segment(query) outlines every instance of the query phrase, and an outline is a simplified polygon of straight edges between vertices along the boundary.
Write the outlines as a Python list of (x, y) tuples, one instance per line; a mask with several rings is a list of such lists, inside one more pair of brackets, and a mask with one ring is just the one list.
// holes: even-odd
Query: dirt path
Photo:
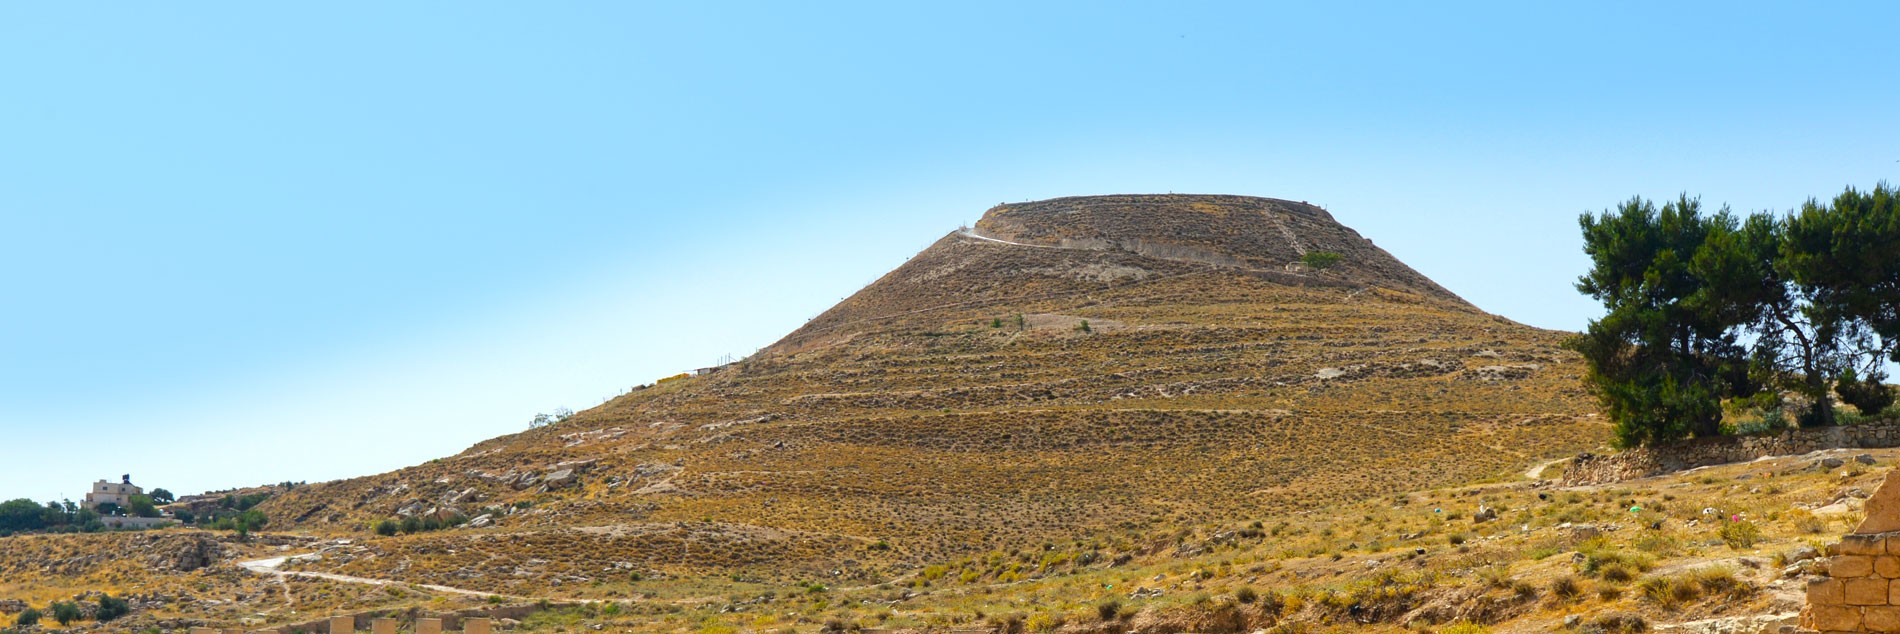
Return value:
[(1540, 479), (1541, 473), (1546, 469), (1552, 466), (1565, 462), (1569, 458), (1562, 458), (1540, 463), (1531, 466), (1524, 474), (1526, 479), (1536, 480)]
[(959, 231), (962, 236), (976, 239), (986, 241), (1010, 245), (1037, 248), (1077, 250), (1087, 250), (1051, 245), (1042, 245), (1021, 243), (980, 235), (975, 228), (965, 228)]
[[(415, 584), (404, 582), (351, 576), (330, 573), (299, 571), (285, 571), (280, 568), (285, 564), (294, 560), (311, 557), (314, 553), (239, 562), (239, 566), (252, 573), (276, 576), (280, 582), (286, 577), (321, 579), (349, 583), (383, 586), (388, 585), (407, 585), (438, 592), (467, 595), (485, 598), (492, 597), (520, 600), (534, 600), (534, 598), (455, 588), (445, 586), (426, 584)], [(288, 598), (289, 591), (287, 586), (285, 590)]]

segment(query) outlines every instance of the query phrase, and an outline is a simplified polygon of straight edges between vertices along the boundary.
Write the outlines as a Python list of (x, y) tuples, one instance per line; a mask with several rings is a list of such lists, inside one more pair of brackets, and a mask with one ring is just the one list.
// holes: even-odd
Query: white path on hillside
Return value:
[(1543, 471), (1550, 467), (1566, 462), (1570, 458), (1562, 458), (1540, 463), (1531, 466), (1524, 474), (1525, 478), (1533, 480), (1541, 479), (1541, 475)]
[(962, 229), (958, 233), (963, 236), (976, 239), (986, 241), (1010, 245), (1035, 248), (1058, 249), (1066, 249), (1077, 250), (1071, 247), (1066, 247), (1050, 245), (1043, 245), (1020, 243), (981, 235), (972, 227), (967, 227)]
[(529, 599), (531, 598), (427, 584), (414, 584), (405, 582), (367, 578), (329, 573), (301, 571), (285, 571), (280, 568), (285, 564), (294, 560), (315, 558), (316, 553), (305, 554), (239, 562), (239, 566), (253, 573), (276, 576), (281, 579), (288, 576), (328, 580), (349, 583), (383, 586), (388, 585), (408, 585), (433, 591), (482, 597), (498, 597), (506, 599)]

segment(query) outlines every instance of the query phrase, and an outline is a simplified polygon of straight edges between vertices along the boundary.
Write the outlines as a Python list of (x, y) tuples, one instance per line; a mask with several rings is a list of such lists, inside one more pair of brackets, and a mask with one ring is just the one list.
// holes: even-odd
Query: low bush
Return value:
[(1718, 534), (1721, 540), (1732, 549), (1740, 550), (1752, 548), (1762, 537), (1760, 529), (1750, 521), (1744, 520), (1736, 520), (1723, 522), (1718, 530)]
[(1570, 575), (1564, 575), (1552, 580), (1549, 585), (1549, 594), (1554, 600), (1563, 601), (1573, 601), (1582, 595), (1584, 589), (1579, 579)]
[(127, 601), (107, 595), (101, 595), (98, 601), (98, 605), (95, 615), (95, 619), (102, 623), (111, 621), (130, 613), (130, 607)]

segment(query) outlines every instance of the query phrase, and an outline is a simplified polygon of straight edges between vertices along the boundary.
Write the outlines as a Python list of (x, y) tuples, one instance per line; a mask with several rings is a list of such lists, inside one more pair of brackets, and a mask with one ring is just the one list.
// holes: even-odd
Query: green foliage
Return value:
[[(1577, 283), (1578, 290), (1602, 302), (1609, 313), (1567, 344), (1587, 359), (1586, 380), (1615, 425), (1619, 445), (1655, 444), (1720, 433), (1720, 403), (1725, 399), (1746, 399), (1771, 388), (1793, 389), (1807, 397), (1811, 408), (1799, 418), (1804, 426), (1835, 424), (1831, 385), (1855, 366), (1873, 367), (1900, 354), (1900, 213), (1891, 190), (1884, 184), (1868, 194), (1849, 189), (1828, 206), (1810, 200), (1799, 212), (1782, 218), (1762, 212), (1741, 218), (1724, 209), (1713, 215), (1702, 215), (1700, 201), (1683, 196), (1660, 207), (1638, 197), (1600, 215), (1586, 214), (1579, 220), (1592, 267)], [(1891, 394), (1877, 383), (1844, 382), (1843, 399), (1851, 392), (1874, 412), (1891, 403)]]
[(1609, 311), (1602, 319), (1590, 322), (1586, 332), (1568, 343), (1588, 361), (1586, 379), (1616, 426), (1617, 440), (1624, 446), (1654, 444), (1719, 433), (1720, 400), (1730, 392), (1720, 379), (1733, 373), (1731, 368), (1745, 362), (1731, 330), (1745, 321), (1713, 292), (1718, 282), (1701, 273), (1696, 263), (1728, 264), (1728, 260), (1711, 256), (1698, 257), (1698, 252), (1727, 253), (1710, 244), (1710, 235), (1735, 227), (1726, 210), (1713, 217), (1700, 214), (1700, 202), (1683, 196), (1660, 207), (1637, 197), (1600, 216), (1585, 214), (1579, 220), (1593, 268), (1577, 282), (1578, 290), (1602, 302)]
[(78, 620), (82, 617), (82, 612), (76, 603), (67, 601), (50, 603), (49, 609), (54, 620), (64, 626)]
[(231, 530), (236, 532), (241, 536), (247, 536), (251, 532), (262, 528), (268, 524), (268, 518), (261, 511), (253, 510), (248, 510), (234, 515), (221, 516), (211, 521), (209, 528), (216, 530)]
[(144, 518), (150, 518), (159, 517), (160, 514), (152, 498), (144, 495), (135, 495), (130, 497), (127, 510), (134, 516)]
[(1890, 360), (1900, 362), (1900, 296), (1900, 205), (1900, 191), (1883, 182), (1867, 193), (1850, 187), (1827, 203), (1810, 200), (1786, 220), (1785, 240), (1788, 247), (1787, 268), (1797, 283), (1813, 288), (1833, 318), (1860, 325), (1879, 340), (1878, 349)]
[(35, 625), (41, 620), (42, 614), (40, 610), (33, 608), (28, 608), (16, 616), (15, 625), (19, 627), (27, 627)]
[(7, 533), (25, 531), (38, 530), (45, 527), (45, 517), (41, 505), (29, 499), (22, 498), (0, 503), (0, 533)]
[(1076, 328), (1077, 331), (1087, 333), (1092, 332), (1092, 330), (1088, 320), (1082, 320)]
[(391, 536), (399, 533), (412, 534), (440, 530), (462, 525), (468, 523), (468, 518), (458, 514), (446, 518), (410, 516), (399, 521), (387, 519), (378, 522), (374, 527), (375, 533), (385, 536)]
[(1325, 270), (1339, 263), (1343, 258), (1342, 254), (1329, 251), (1314, 251), (1304, 254), (1301, 258), (1301, 263), (1311, 269), (1318, 271)]
[(103, 623), (111, 621), (130, 613), (130, 608), (128, 602), (121, 598), (117, 598), (103, 594), (99, 597), (97, 610), (95, 614), (96, 621)]
[(1645, 578), (1637, 585), (1644, 598), (1666, 609), (1673, 610), (1706, 596), (1735, 601), (1746, 599), (1754, 595), (1758, 588), (1736, 577), (1735, 572), (1731, 569), (1720, 567), (1708, 567), (1673, 576), (1659, 576)]
[(1848, 368), (1838, 381), (1835, 390), (1843, 401), (1855, 407), (1864, 415), (1871, 416), (1876, 415), (1893, 405), (1895, 399), (1893, 389), (1882, 382), (1883, 376), (1877, 373), (1871, 375), (1865, 380), (1860, 380), (1854, 369)]
[(170, 504), (176, 502), (176, 495), (164, 488), (156, 488), (150, 492), (150, 498), (155, 502), (159, 504)]
[(1647, 571), (1654, 566), (1654, 558), (1644, 553), (1629, 551), (1619, 548), (1605, 540), (1598, 538), (1586, 542), (1578, 547), (1578, 552), (1584, 555), (1584, 560), (1580, 566), (1582, 575), (1598, 577), (1612, 582), (1624, 582), (1634, 579), (1636, 575)]
[(1752, 548), (1762, 537), (1760, 529), (1754, 524), (1746, 520), (1723, 522), (1718, 530), (1718, 535), (1724, 543), (1733, 549), (1740, 550)]
[(560, 407), (555, 409), (552, 413), (538, 413), (530, 420), (529, 425), (530, 429), (545, 427), (557, 424), (562, 422), (573, 416), (574, 412), (568, 408)]

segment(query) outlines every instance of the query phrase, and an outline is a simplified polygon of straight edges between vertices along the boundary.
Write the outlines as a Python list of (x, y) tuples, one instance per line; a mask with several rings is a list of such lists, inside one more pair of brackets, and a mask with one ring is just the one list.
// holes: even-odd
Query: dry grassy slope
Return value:
[[(457, 456), (391, 473), (295, 489), (265, 504), (275, 525), (357, 532), (400, 509), (519, 507), (492, 526), (379, 541), (377, 556), (324, 562), (318, 567), (374, 576), (401, 565), (405, 578), (520, 594), (640, 570), (649, 575), (736, 574), (778, 579), (811, 574), (871, 580), (918, 563), (1094, 533), (1281, 516), (1318, 505), (1507, 476), (1539, 461), (1598, 446), (1607, 433), (1588, 418), (1575, 357), (1557, 347), (1562, 335), (1485, 315), (1310, 206), (1270, 199), (1174, 195), (1073, 198), (993, 208), (976, 227), (984, 236), (1042, 246), (1015, 246), (954, 233), (762, 353), (717, 373), (635, 391), (555, 426), (486, 441)], [(595, 460), (576, 485), (551, 491), (507, 483), (576, 460)], [(1345, 262), (1322, 274), (1288, 272), (1300, 248), (1341, 251)]]

